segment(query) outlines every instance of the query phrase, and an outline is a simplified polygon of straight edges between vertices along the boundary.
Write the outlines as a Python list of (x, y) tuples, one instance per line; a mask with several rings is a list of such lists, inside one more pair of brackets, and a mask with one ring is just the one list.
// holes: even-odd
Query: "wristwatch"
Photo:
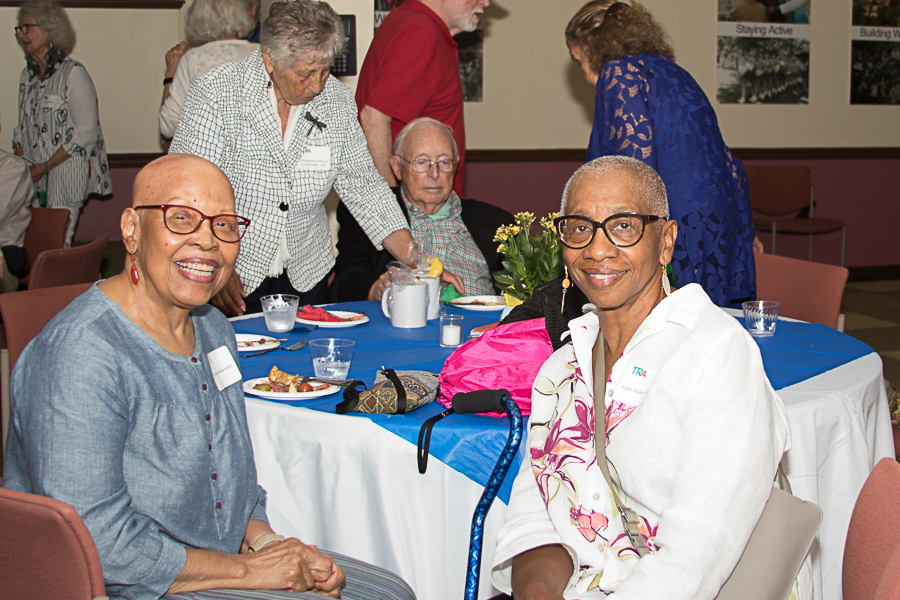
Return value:
[(283, 541), (286, 539), (282, 536), (274, 533), (270, 533), (259, 537), (248, 547), (248, 552), (255, 552), (260, 550), (269, 543), (277, 541)]

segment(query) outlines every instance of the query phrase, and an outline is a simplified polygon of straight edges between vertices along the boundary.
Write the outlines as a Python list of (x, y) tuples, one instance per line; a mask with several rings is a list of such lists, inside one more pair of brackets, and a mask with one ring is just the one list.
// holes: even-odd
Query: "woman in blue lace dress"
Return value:
[(726, 306), (755, 298), (754, 236), (746, 176), (741, 163), (725, 145), (710, 101), (689, 73), (677, 65), (663, 29), (640, 4), (592, 0), (573, 17), (566, 30), (566, 40), (572, 59), (580, 64), (588, 81), (597, 87), (594, 124), (586, 161), (605, 155), (621, 155), (636, 158), (655, 168), (666, 185), (672, 217), (678, 221), (679, 235), (671, 265), (679, 287), (698, 282), (717, 305)]

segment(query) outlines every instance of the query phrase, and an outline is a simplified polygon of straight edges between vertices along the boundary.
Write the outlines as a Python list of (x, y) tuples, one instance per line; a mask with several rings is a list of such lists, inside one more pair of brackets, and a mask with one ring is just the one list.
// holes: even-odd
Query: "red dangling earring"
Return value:
[(131, 257), (131, 268), (130, 270), (131, 280), (134, 285), (138, 285), (139, 281), (139, 274), (135, 264), (135, 257), (133, 254)]

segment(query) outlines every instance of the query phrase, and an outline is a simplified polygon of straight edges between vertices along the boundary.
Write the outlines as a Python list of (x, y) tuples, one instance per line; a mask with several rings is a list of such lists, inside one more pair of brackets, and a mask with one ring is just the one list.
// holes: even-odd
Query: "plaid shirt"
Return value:
[[(246, 292), (253, 292), (266, 277), (284, 230), (291, 259), (285, 263), (290, 282), (297, 291), (307, 291), (326, 276), (335, 264), (331, 235), (323, 202), (333, 186), (376, 247), (392, 232), (408, 228), (393, 193), (375, 169), (359, 124), (352, 92), (330, 75), (322, 92), (301, 109), (326, 127), (322, 128), (302, 117), (287, 152), (283, 146), (279, 119), (267, 96), (268, 79), (259, 50), (243, 60), (224, 64), (193, 81), (169, 153), (189, 153), (206, 158), (221, 168), (234, 188), (237, 212), (253, 222), (242, 241), (236, 268)], [(310, 147), (327, 147), (330, 152), (330, 171), (300, 170), (300, 161)]]
[(495, 295), (490, 272), (484, 257), (461, 218), (461, 203), (456, 193), (452, 192), (447, 201), (450, 207), (450, 214), (447, 218), (433, 220), (420, 209), (406, 199), (405, 194), (401, 192), (409, 214), (410, 229), (416, 239), (430, 238), (434, 251), (440, 258), (445, 268), (463, 279), (466, 295)]

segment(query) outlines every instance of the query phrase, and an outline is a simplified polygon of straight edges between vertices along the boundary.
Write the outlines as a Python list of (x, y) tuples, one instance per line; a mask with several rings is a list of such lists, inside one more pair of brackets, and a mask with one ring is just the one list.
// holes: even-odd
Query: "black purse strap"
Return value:
[(355, 410), (358, 405), (359, 401), (360, 392), (366, 390), (366, 384), (358, 380), (354, 380), (349, 384), (348, 384), (343, 393), (344, 401), (337, 404), (335, 408), (336, 414), (346, 414)]
[(432, 430), (436, 423), (451, 414), (454, 414), (454, 410), (449, 408), (425, 421), (420, 429), (417, 447), (417, 458), (419, 473), (423, 474), (426, 472), (430, 447), (430, 442)]
[(381, 373), (392, 382), (397, 394), (397, 409), (396, 414), (405, 414), (407, 406), (407, 395), (404, 387), (400, 379), (397, 375), (394, 369), (384, 368), (383, 366)]

